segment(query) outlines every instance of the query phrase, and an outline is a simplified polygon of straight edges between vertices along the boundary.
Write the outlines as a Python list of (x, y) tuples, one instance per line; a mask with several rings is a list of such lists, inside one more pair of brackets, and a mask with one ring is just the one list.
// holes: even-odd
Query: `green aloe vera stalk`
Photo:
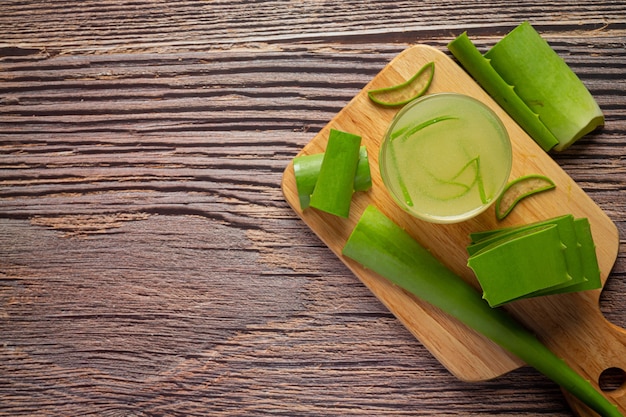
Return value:
[(540, 118), (559, 141), (554, 150), (559, 151), (564, 150), (581, 137), (604, 124), (604, 117), (600, 108), (586, 87), (566, 63), (537, 32), (528, 22), (524, 22), (509, 33), (488, 51), (485, 56), (490, 62), (492, 66), (507, 83), (515, 86), (515, 92)]
[(383, 214), (374, 206), (369, 206), (362, 215), (343, 249), (343, 254), (359, 263), (421, 299), (439, 308), (495, 342), (548, 377), (601, 415), (607, 417), (622, 416), (616, 406), (612, 404), (585, 379), (554, 354), (534, 336), (503, 310), (489, 307), (474, 288), (446, 267), (406, 232)]
[(361, 137), (347, 132), (331, 129), (316, 185), (310, 199), (310, 207), (342, 217), (347, 218), (349, 214), (352, 197), (354, 189), (353, 185), (358, 163)]
[(488, 60), (481, 54), (468, 37), (466, 31), (448, 44), (448, 48), (466, 70), (499, 105), (547, 152), (559, 143), (557, 139), (540, 120), (538, 115), (529, 108), (526, 104), (515, 92), (514, 87), (510, 85), (497, 73)]
[[(324, 156), (324, 152), (315, 154), (299, 156), (294, 158), (293, 162), (294, 172), (299, 200), (302, 211), (309, 207), (310, 200), (310, 196), (315, 188)], [(371, 174), (367, 150), (365, 146), (361, 146), (359, 150), (359, 158), (353, 185), (354, 191), (365, 191), (371, 188), (372, 184)]]

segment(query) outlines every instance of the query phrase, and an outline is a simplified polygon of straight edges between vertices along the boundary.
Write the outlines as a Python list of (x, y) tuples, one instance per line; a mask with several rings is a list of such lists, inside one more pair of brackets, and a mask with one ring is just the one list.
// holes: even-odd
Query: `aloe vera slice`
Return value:
[[(570, 214), (526, 225), (472, 233), (470, 237), (473, 242), (466, 248), (470, 256), (468, 263), (487, 248), (495, 247), (505, 241), (513, 239), (519, 239), (530, 233), (548, 226), (556, 227), (561, 245), (561, 250), (550, 254), (560, 262), (560, 257), (565, 261), (567, 275), (572, 279), (549, 287), (544, 286), (545, 280), (541, 272), (529, 277), (536, 282), (519, 293), (517, 297), (510, 297), (510, 302), (518, 299), (585, 290), (596, 289), (601, 286), (599, 269), (593, 240), (587, 218), (576, 219)], [(522, 268), (521, 274), (532, 269), (533, 265), (540, 262), (533, 251), (544, 252), (551, 250), (550, 243), (535, 242), (537, 248), (523, 249), (516, 253), (511, 253), (506, 256), (502, 253), (490, 253), (493, 270), (475, 271), (479, 280), (478, 273), (498, 277), (498, 281), (491, 284), (493, 289), (499, 286), (505, 291), (509, 291), (510, 284), (515, 275), (508, 275), (502, 272), (501, 268), (516, 262), (522, 265), (528, 264), (528, 268)]]
[(359, 158), (359, 153), (361, 138), (360, 136), (334, 129), (331, 129), (316, 185), (310, 199), (310, 207), (342, 217), (347, 218), (349, 214), (352, 197), (354, 189), (353, 185)]
[(569, 291), (583, 291), (597, 289), (602, 287), (600, 271), (596, 251), (596, 247), (592, 235), (589, 220), (586, 218), (574, 219), (574, 224), (579, 243), (583, 272), (586, 281), (585, 282), (569, 288)]
[[(297, 191), (301, 209), (303, 210), (309, 207), (310, 199), (318, 179), (324, 153), (318, 153), (316, 154), (298, 156), (293, 159), (293, 165)], [(359, 150), (359, 157), (353, 185), (354, 191), (366, 191), (372, 187), (372, 181), (368, 154), (365, 146), (361, 146)]]
[(469, 39), (465, 32), (448, 44), (448, 48), (465, 69), (499, 105), (547, 152), (559, 143), (557, 139), (542, 122), (537, 114), (531, 110), (521, 98), (515, 93), (515, 89), (502, 78), (491, 65), (490, 61), (483, 56)]
[(553, 224), (527, 230), (523, 233), (510, 235), (483, 249), (469, 258), (468, 265), (474, 272), (483, 290), (483, 297), (491, 307), (496, 307), (521, 298), (533, 293), (570, 282), (572, 278), (567, 272), (567, 265), (562, 254), (562, 246), (557, 226)]
[(496, 218), (500, 220), (504, 219), (513, 209), (519, 201), (534, 194), (556, 188), (555, 182), (545, 176), (537, 174), (533, 174), (520, 177), (508, 183), (501, 194), (496, 201), (495, 208)]
[(412, 76), (409, 80), (397, 85), (371, 90), (368, 91), (368, 97), (375, 103), (385, 107), (400, 107), (421, 96), (427, 91), (433, 79), (435, 66), (433, 62), (429, 62), (419, 69), (416, 74)]
[(524, 22), (513, 30), (491, 48), (485, 55), (499, 75), (509, 84), (514, 85), (516, 94), (537, 114), (548, 129), (552, 132), (559, 142), (555, 147), (554, 151), (562, 151), (583, 136), (604, 124), (604, 117), (600, 108), (586, 87), (566, 63), (550, 46), (528, 22)]
[(616, 406), (612, 404), (584, 378), (578, 374), (561, 359), (555, 355), (532, 334), (500, 308), (491, 308), (474, 288), (450, 270), (401, 228), (383, 214), (374, 206), (367, 206), (343, 249), (343, 255), (357, 262), (426, 302), (432, 304), (493, 341), (545, 375), (598, 413), (606, 417), (623, 417)]

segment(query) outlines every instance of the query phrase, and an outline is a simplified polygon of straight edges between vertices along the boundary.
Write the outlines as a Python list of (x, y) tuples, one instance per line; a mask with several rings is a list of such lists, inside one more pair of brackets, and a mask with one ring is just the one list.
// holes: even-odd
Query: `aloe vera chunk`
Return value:
[[(303, 210), (309, 207), (310, 197), (316, 185), (324, 155), (324, 152), (315, 154), (298, 156), (293, 159), (293, 165), (297, 191), (301, 209)], [(371, 174), (367, 150), (365, 146), (361, 146), (359, 150), (359, 156), (353, 187), (355, 191), (365, 191), (371, 188), (372, 184)]]
[(374, 206), (368, 206), (357, 223), (342, 251), (343, 255), (350, 258), (421, 299), (439, 308), (493, 341), (545, 375), (601, 415), (607, 417), (623, 417), (615, 405), (611, 403), (584, 378), (578, 374), (561, 359), (555, 355), (532, 334), (500, 308), (491, 308), (474, 288), (444, 265), (404, 230), (383, 214)]
[(331, 129), (316, 185), (310, 199), (310, 207), (345, 218), (349, 216), (351, 202), (354, 189), (353, 185), (359, 158), (359, 153), (361, 138), (360, 136), (334, 129)]
[(586, 87), (566, 63), (550, 46), (528, 22), (524, 22), (513, 30), (491, 48), (485, 55), (499, 75), (510, 85), (514, 85), (516, 94), (537, 114), (548, 129), (552, 132), (559, 142), (554, 149), (560, 151), (565, 149), (578, 139), (604, 124), (604, 117), (600, 108)]

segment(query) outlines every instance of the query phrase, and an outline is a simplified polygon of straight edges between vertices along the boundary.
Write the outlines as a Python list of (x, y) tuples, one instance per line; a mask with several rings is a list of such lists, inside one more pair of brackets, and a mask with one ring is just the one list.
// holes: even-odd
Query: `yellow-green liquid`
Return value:
[(399, 113), (390, 127), (381, 149), (380, 166), (384, 183), (397, 202), (409, 212), (422, 219), (434, 222), (446, 223), (462, 221), (483, 211), (497, 198), (509, 177), (511, 166), (511, 145), (504, 126), (493, 112), (477, 100), (460, 94), (446, 93), (427, 96), (410, 104)]

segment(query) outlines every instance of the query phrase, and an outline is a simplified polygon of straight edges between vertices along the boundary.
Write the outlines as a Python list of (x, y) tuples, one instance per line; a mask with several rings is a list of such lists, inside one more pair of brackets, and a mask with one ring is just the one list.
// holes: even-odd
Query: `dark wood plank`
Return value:
[[(445, 50), (445, 44), (465, 29), (484, 49), (525, 18), (530, 19), (587, 84), (606, 113), (607, 126), (555, 158), (626, 233), (624, 139), (626, 130), (625, 73), (626, 9), (620, 1), (560, 2), (535, 5), (518, 2), (489, 2), (482, 5), (442, 2), (360, 2), (332, 4), (311, 1), (275, 2), (39, 2), (5, 1), (0, 19), (0, 389), (0, 415), (487, 415), (498, 416), (571, 415), (557, 387), (530, 369), (521, 369), (496, 380), (470, 384), (456, 380), (422, 347), (292, 213), (281, 196), (280, 181), (285, 164), (394, 56), (413, 42), (424, 42)], [(625, 327), (626, 257), (622, 250), (603, 296), (603, 309), (612, 321)]]

